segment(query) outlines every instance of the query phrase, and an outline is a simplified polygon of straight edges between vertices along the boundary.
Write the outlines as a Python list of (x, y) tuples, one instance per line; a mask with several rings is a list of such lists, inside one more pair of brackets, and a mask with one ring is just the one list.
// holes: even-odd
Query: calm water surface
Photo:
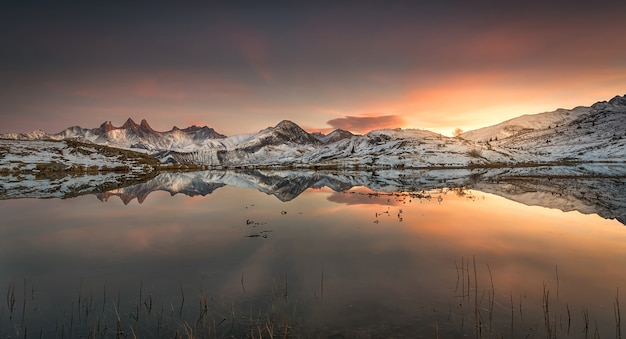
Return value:
[(114, 195), (102, 202), (92, 195), (69, 199), (24, 199), (0, 201), (0, 287), (8, 298), (2, 303), (0, 336), (7, 337), (64, 337), (93, 336), (116, 337), (116, 332), (133, 337), (188, 337), (192, 333), (220, 337), (274, 336), (315, 337), (453, 337), (462, 335), (536, 337), (552, 333), (561, 337), (616, 336), (616, 299), (626, 305), (626, 246), (626, 227), (618, 221), (580, 213), (528, 206), (477, 190), (437, 189), (418, 193), (376, 193), (360, 186), (341, 193), (326, 188), (309, 189), (292, 201), (284, 202), (259, 190), (224, 186), (205, 196), (172, 195), (162, 191), (152, 193), (140, 204), (134, 199), (126, 205)]

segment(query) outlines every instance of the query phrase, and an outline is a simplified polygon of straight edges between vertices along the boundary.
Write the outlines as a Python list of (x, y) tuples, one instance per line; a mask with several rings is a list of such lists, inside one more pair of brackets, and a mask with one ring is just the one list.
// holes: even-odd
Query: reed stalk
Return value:
[(555, 265), (556, 282), (556, 286), (557, 302), (559, 301), (559, 278), (558, 269), (558, 265)]
[(494, 305), (495, 291), (493, 279), (491, 270), (489, 264), (487, 264), (487, 266), (490, 278), (491, 286), (490, 302), (489, 309), (489, 328), (490, 334), (492, 333), (493, 313)]
[(182, 318), (182, 314), (183, 308), (185, 302), (184, 289), (183, 291), (182, 281), (180, 284), (181, 299), (181, 303), (179, 311), (179, 318)]
[[(70, 337), (72, 336), (73, 332), (74, 313), (74, 301), (72, 301), (71, 308), (70, 326)], [(80, 312), (79, 313), (80, 315)]]
[(106, 311), (105, 310), (107, 297), (106, 296), (106, 283), (103, 288), (103, 295), (102, 312)]
[(27, 320), (26, 318), (27, 314), (26, 309), (27, 311), (27, 282), (25, 278), (24, 280), (23, 294), (22, 317), (22, 328), (24, 332), (24, 338), (27, 338)]
[(143, 281), (140, 281), (139, 291), (139, 295), (138, 302), (136, 309), (136, 316), (135, 320), (138, 321), (140, 315), (141, 309), (142, 293)]
[(324, 271), (322, 267), (321, 272), (321, 280), (320, 284), (321, 290), (321, 299), (323, 302), (324, 296)]
[(621, 314), (619, 300), (619, 286), (616, 291), (616, 294), (614, 308), (615, 317), (616, 325), (616, 338), (620, 339), (622, 338), (621, 331)]
[(585, 338), (588, 338), (589, 336), (589, 310), (585, 307), (583, 307), (583, 318), (585, 322)]
[(571, 322), (571, 315), (569, 306), (567, 302), (566, 303), (566, 307), (568, 318), (567, 334), (569, 335), (570, 334)]
[(546, 330), (547, 335), (548, 339), (553, 337), (550, 317), (549, 296), (549, 289), (547, 289), (547, 285), (544, 281), (543, 290), (543, 304), (544, 322)]
[(511, 338), (514, 338), (514, 330), (515, 326), (514, 321), (514, 306), (513, 297), (513, 293), (511, 290), (510, 294), (511, 312)]
[(13, 280), (9, 285), (7, 292), (7, 305), (9, 312), (9, 319), (12, 321), (15, 308), (16, 301), (15, 292), (15, 278), (13, 278)]
[(475, 329), (477, 338), (483, 337), (482, 336), (482, 332), (481, 328), (482, 326), (480, 320), (480, 312), (478, 300), (478, 284), (476, 266), (475, 256), (473, 256), (473, 264), (474, 278), (475, 298), (474, 302), (475, 308), (474, 306), (475, 316)]
[(123, 333), (121, 323), (121, 321), (118, 309), (116, 304), (113, 304), (116, 318), (116, 339), (123, 337)]

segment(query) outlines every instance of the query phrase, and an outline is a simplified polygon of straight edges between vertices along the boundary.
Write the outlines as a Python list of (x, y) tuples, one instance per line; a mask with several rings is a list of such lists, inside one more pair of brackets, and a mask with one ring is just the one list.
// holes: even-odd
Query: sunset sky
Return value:
[(169, 130), (172, 126), (207, 125), (226, 135), (259, 131), (286, 118), (313, 132), (343, 128), (359, 133), (379, 128), (422, 128), (450, 135), (456, 127), (467, 130), (490, 125), (524, 114), (588, 105), (626, 93), (626, 2), (525, 1), (517, 3), (478, 1), (441, 2), (424, 4), (408, 1), (314, 1), (254, 2), (225, 5), (200, 2), (184, 5), (146, 3), (83, 2), (43, 5), (14, 1), (0, 4), (0, 133), (40, 130), (55, 133), (71, 125), (93, 128), (108, 120), (120, 127), (129, 116), (138, 122), (146, 118), (155, 130)]

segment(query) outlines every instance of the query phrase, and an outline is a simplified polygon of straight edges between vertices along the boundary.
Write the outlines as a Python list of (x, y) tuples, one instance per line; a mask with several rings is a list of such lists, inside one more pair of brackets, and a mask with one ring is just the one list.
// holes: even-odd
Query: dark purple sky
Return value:
[(480, 1), (440, 2), (426, 5), (408, 1), (315, 1), (256, 2), (243, 6), (211, 4), (163, 5), (150, 2), (123, 4), (81, 2), (43, 5), (14, 1), (0, 4), (0, 133), (42, 130), (55, 133), (73, 124), (92, 128), (109, 119), (118, 127), (129, 117), (137, 121), (146, 118), (156, 130), (169, 130), (172, 126), (207, 125), (226, 135), (254, 132), (287, 118), (310, 130), (325, 130), (338, 127), (358, 132), (385, 127), (421, 128), (449, 134), (457, 127), (467, 130), (496, 123), (519, 115), (584, 105), (626, 93), (626, 7), (623, 2), (520, 2), (516, 4)]

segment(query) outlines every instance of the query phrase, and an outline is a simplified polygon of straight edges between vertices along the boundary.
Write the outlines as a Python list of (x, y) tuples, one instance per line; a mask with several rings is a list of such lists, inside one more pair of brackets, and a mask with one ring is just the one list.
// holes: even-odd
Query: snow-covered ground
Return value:
[(135, 152), (69, 141), (48, 141), (42, 140), (26, 141), (4, 140), (0, 139), (0, 172), (5, 173), (16, 172), (31, 172), (36, 174), (46, 172), (57, 172), (71, 170), (75, 172), (115, 170), (121, 170), (131, 172), (144, 172), (147, 166), (153, 165), (151, 157)]

